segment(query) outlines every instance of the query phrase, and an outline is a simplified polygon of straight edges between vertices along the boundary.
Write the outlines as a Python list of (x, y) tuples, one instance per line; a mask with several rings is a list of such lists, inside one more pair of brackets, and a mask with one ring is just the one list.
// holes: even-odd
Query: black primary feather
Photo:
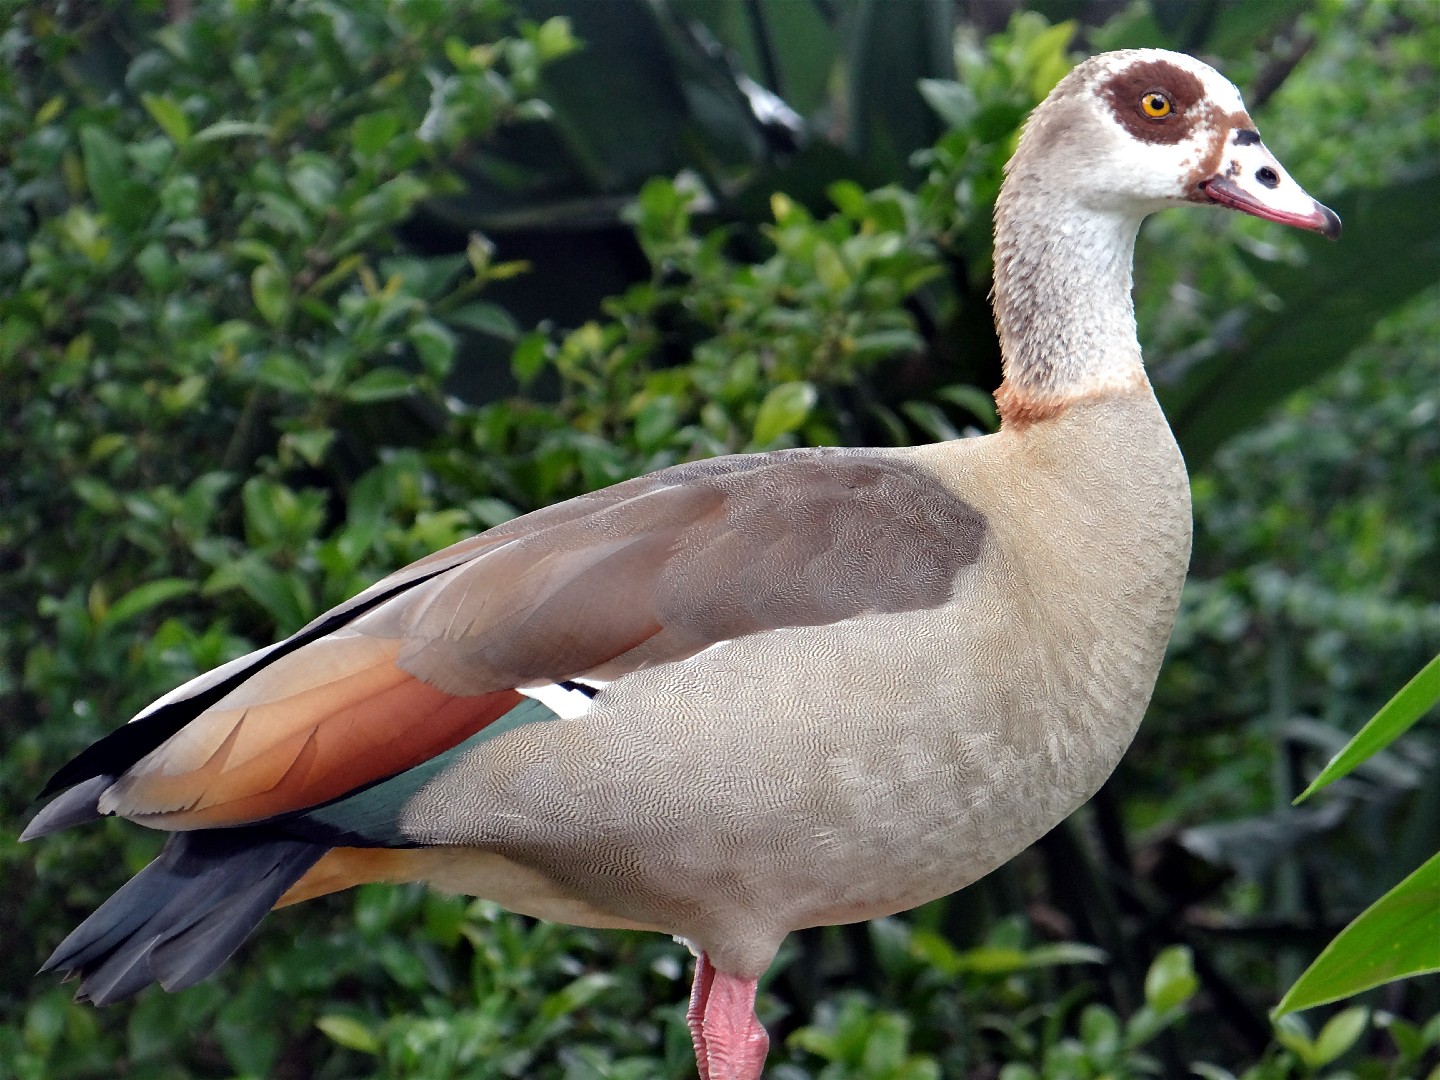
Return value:
[(193, 985), (212, 973), (228, 959), (283, 894), (328, 850), (328, 845), (281, 835), (264, 829), (239, 828), (176, 833), (167, 842), (160, 855), (105, 902), (58, 946), (40, 970), (58, 969), (81, 980), (76, 999), (102, 1005), (122, 1000), (155, 981), (171, 992)]
[(84, 781), (70, 788), (53, 800), (34, 816), (22, 832), (19, 839), (24, 842), (79, 824), (98, 819), (101, 815), (98, 809), (98, 799), (116, 779), (110, 775), (99, 775)]

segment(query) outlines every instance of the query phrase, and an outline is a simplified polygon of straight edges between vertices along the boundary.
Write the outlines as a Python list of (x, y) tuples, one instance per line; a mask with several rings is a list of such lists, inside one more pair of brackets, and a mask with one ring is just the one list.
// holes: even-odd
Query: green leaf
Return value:
[(832, 203), (843, 213), (856, 220), (863, 220), (869, 208), (869, 198), (864, 188), (853, 180), (837, 180), (826, 188), (826, 192)]
[(993, 396), (989, 393), (969, 384), (950, 384), (935, 391), (934, 396), (965, 408), (979, 421), (986, 432), (998, 431), (999, 423)]
[(400, 129), (400, 118), (394, 111), (386, 110), (363, 115), (355, 120), (352, 130), (352, 142), (356, 151), (361, 154), (368, 155), (373, 154), (384, 148), (387, 143), (397, 135)]
[(1316, 1067), (1323, 1067), (1338, 1059), (1356, 1043), (1367, 1027), (1370, 1013), (1367, 1007), (1351, 1007), (1331, 1018), (1322, 1028), (1315, 1041)]
[(72, 488), (80, 499), (90, 506), (102, 513), (109, 514), (118, 511), (122, 505), (120, 499), (111, 486), (96, 478), (82, 475), (74, 477), (71, 482)]
[(330, 428), (316, 428), (303, 431), (288, 432), (284, 437), (284, 444), (295, 451), (304, 461), (313, 466), (319, 466), (324, 459), (337, 434), (337, 430)]
[(256, 308), (264, 319), (274, 326), (279, 326), (287, 319), (291, 304), (291, 294), (288, 280), (279, 271), (269, 264), (255, 266), (251, 276), (251, 291)]
[(795, 381), (781, 384), (771, 389), (762, 402), (756, 417), (752, 439), (754, 445), (761, 446), (768, 445), (783, 434), (793, 431), (803, 424), (816, 404), (818, 397), (816, 388), (809, 382)]
[(522, 339), (513, 350), (511, 361), (512, 374), (523, 387), (532, 381), (544, 367), (550, 354), (549, 343), (545, 334), (540, 331), (534, 331)]
[(143, 105), (160, 127), (176, 146), (183, 146), (190, 141), (192, 130), (189, 120), (180, 105), (168, 96), (149, 94), (142, 94)]
[(937, 441), (946, 441), (958, 439), (962, 436), (942, 410), (931, 401), (910, 401), (902, 404), (901, 409), (930, 439)]
[(1133, 1050), (1143, 1046), (1162, 1031), (1178, 1022), (1183, 1017), (1183, 1010), (1179, 1007), (1159, 1009), (1147, 1004), (1142, 1006), (1130, 1015), (1125, 1024), (1124, 1043), (1127, 1048)]
[(853, 279), (834, 245), (822, 242), (816, 245), (814, 252), (814, 265), (816, 276), (825, 287), (833, 294), (839, 295), (849, 288)]
[(852, 344), (852, 356), (858, 361), (878, 359), (894, 355), (912, 354), (922, 352), (924, 345), (923, 341), (913, 330), (902, 328), (870, 332), (856, 336)]
[(1049, 944), (1039, 945), (1027, 950), (1025, 968), (1034, 969), (1076, 964), (1098, 964), (1106, 962), (1107, 954), (1101, 949), (1091, 945), (1075, 942), (1058, 942)]
[(1377, 985), (1414, 975), (1440, 971), (1440, 852), (1388, 892), (1340, 932), (1287, 992), (1274, 1010), (1276, 1016), (1350, 996)]
[(48, 100), (36, 113), (34, 121), (34, 128), (43, 128), (57, 118), (64, 110), (66, 102), (63, 96), (57, 95)]
[(1277, 1041), (1307, 1064), (1314, 1056), (1314, 1042), (1307, 1024), (1298, 1017), (1286, 1016), (1280, 1018), (1274, 1025), (1273, 1032)]
[(1066, 51), (1075, 34), (1076, 24), (1072, 21), (1062, 21), (1046, 29), (1025, 45), (1025, 63), (1031, 77), (1030, 90), (1036, 101), (1043, 99), (1070, 69), (1074, 65)]
[(1390, 699), (1332, 759), (1304, 791), (1293, 801), (1297, 804), (1335, 780), (1347, 774), (1360, 764), (1383, 749), (1406, 731), (1440, 701), (1440, 653)]
[(313, 211), (325, 212), (332, 209), (338, 188), (334, 167), (329, 163), (311, 154), (289, 162), (286, 171), (287, 179), (291, 188), (305, 206)]
[(581, 976), (560, 990), (546, 997), (537, 1016), (537, 1020), (547, 1025), (583, 1007), (615, 984), (615, 978), (609, 974), (596, 972)]
[(316, 1026), (333, 1041), (346, 1048), (369, 1054), (377, 1054), (381, 1046), (378, 1036), (369, 1028), (352, 1017), (336, 1014), (330, 1014), (319, 1017), (315, 1022)]
[(546, 19), (534, 32), (533, 39), (536, 45), (539, 59), (542, 63), (567, 55), (579, 47), (579, 43), (572, 32), (570, 20), (562, 16), (556, 16)]
[(310, 370), (298, 360), (286, 354), (273, 353), (265, 356), (256, 368), (256, 376), (259, 381), (275, 389), (302, 396), (311, 394), (313, 379)]
[(102, 624), (107, 627), (117, 626), (157, 606), (177, 597), (193, 593), (197, 587), (193, 581), (173, 577), (160, 579), (143, 584), (131, 590), (111, 605), (104, 615)]
[(1027, 954), (1022, 949), (986, 944), (967, 950), (957, 957), (956, 970), (985, 975), (1007, 974), (1026, 969), (1029, 965)]
[(269, 137), (270, 130), (267, 125), (253, 122), (230, 120), (221, 120), (204, 128), (194, 136), (195, 142), (211, 142), (245, 136)]
[(952, 128), (967, 129), (979, 109), (978, 97), (971, 88), (952, 80), (920, 79), (918, 85), (921, 95), (934, 111)]
[(155, 289), (165, 289), (174, 281), (176, 274), (174, 261), (164, 246), (155, 242), (150, 242), (135, 257), (134, 264), (147, 283)]
[(875, 1018), (865, 1044), (861, 1064), (867, 1074), (874, 1075), (888, 1075), (899, 1069), (906, 1060), (909, 1035), (909, 1026), (905, 1019), (893, 1014), (883, 1014)]
[(97, 205), (106, 212), (112, 214), (122, 208), (129, 176), (123, 143), (103, 129), (89, 124), (80, 130), (80, 141), (84, 173), (89, 190)]
[(449, 372), (456, 349), (455, 336), (449, 329), (432, 319), (422, 319), (409, 328), (407, 335), (426, 372), (437, 381), (443, 380)]
[(274, 621), (280, 634), (288, 633), (307, 622), (314, 614), (315, 602), (299, 574), (280, 571), (257, 556), (246, 556), (223, 565), (210, 575), (202, 587), (204, 592), (212, 594), (231, 589), (239, 589), (263, 609)]
[(101, 219), (81, 205), (71, 206), (62, 219), (62, 227), (67, 238), (75, 248), (94, 264), (99, 265), (109, 256), (111, 243)]
[(343, 397), (352, 402), (369, 403), (395, 399), (407, 396), (415, 390), (415, 380), (411, 374), (395, 367), (380, 367), (370, 371), (346, 387)]
[(1108, 1060), (1114, 1057), (1121, 1045), (1121, 1030), (1119, 1022), (1113, 1011), (1099, 1004), (1091, 1004), (1084, 1009), (1081, 1015), (1079, 1028), (1081, 1037), (1090, 1053), (1102, 1060)]
[(1148, 1004), (1157, 1009), (1167, 1009), (1181, 1005), (1193, 995), (1198, 987), (1198, 981), (1194, 973), (1192, 957), (1189, 949), (1183, 946), (1172, 946), (1163, 950), (1151, 965), (1145, 980), (1145, 997)]
[(508, 341), (515, 341), (519, 335), (519, 326), (508, 311), (496, 304), (482, 301), (469, 304), (445, 315), (446, 321), (452, 325), (480, 332)]

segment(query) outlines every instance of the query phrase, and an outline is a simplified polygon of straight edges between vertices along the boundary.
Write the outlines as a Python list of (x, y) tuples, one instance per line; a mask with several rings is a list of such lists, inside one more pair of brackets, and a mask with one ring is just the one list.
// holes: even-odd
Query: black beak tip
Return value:
[(1341, 219), (1334, 211), (1322, 205), (1317, 203), (1317, 209), (1323, 219), (1323, 223), (1318, 231), (1326, 238), (1332, 240), (1338, 240), (1343, 228)]

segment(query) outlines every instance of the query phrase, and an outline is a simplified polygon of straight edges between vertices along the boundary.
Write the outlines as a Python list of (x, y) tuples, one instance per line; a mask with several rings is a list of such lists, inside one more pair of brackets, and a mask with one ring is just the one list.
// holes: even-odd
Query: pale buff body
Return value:
[(769, 965), (784, 934), (802, 927), (871, 918), (911, 907), (969, 884), (1029, 845), (1091, 796), (1119, 761), (1144, 713), (1174, 618), (1191, 545), (1189, 498), (1183, 463), (1149, 387), (1075, 407), (1062, 418), (977, 439), (897, 451), (927, 468), (993, 522), (979, 563), (960, 577), (952, 602), (934, 611), (858, 618), (829, 627), (771, 631), (725, 644), (698, 660), (642, 670), (611, 684), (588, 717), (516, 730), (483, 745), (424, 789), (407, 808), (405, 832), (433, 852), (431, 859), (406, 861), (406, 873), (540, 917), (600, 926), (633, 926), (678, 934), (706, 952), (721, 970), (756, 976)]

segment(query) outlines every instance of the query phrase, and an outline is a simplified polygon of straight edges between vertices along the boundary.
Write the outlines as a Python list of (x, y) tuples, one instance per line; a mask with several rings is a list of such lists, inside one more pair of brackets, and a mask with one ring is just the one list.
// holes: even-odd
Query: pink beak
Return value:
[(1199, 184), (1200, 191), (1214, 203), (1267, 220), (1319, 233), (1332, 240), (1340, 236), (1342, 225), (1338, 215), (1308, 195), (1289, 175), (1263, 144), (1254, 129), (1238, 129), (1229, 134), (1225, 165), (1222, 171)]
[(1216, 203), (1263, 219), (1319, 233), (1332, 240), (1338, 239), (1342, 230), (1342, 221), (1334, 211), (1311, 198), (1311, 209), (1297, 212), (1269, 205), (1227, 177), (1217, 176), (1201, 183), (1201, 188), (1210, 199)]

